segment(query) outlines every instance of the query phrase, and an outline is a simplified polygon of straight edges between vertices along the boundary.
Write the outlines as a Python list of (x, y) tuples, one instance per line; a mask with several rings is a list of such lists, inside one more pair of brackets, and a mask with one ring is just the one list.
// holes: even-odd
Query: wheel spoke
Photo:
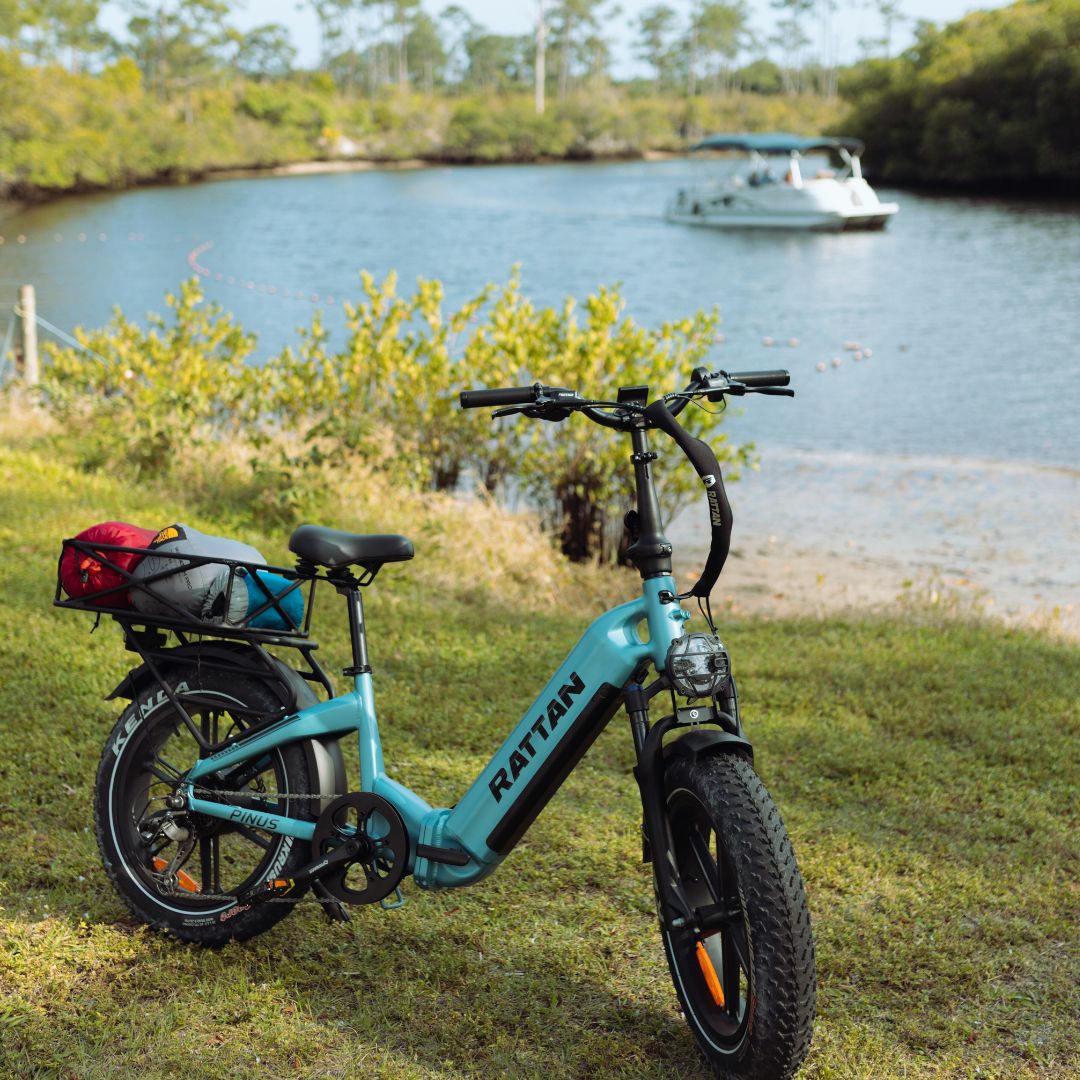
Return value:
[(717, 866), (712, 856), (708, 842), (695, 827), (689, 831), (689, 841), (694, 858), (700, 870), (700, 879), (707, 887), (715, 904), (720, 901), (719, 876)]
[(238, 727), (237, 720), (233, 713), (224, 710), (211, 708), (204, 705), (199, 709), (198, 720), (202, 737), (211, 746), (217, 746), (228, 736), (221, 731), (227, 726), (228, 734)]
[(749, 952), (741, 904), (734, 875), (717, 836), (716, 880), (718, 897), (727, 915), (721, 930), (723, 951), (723, 985), (727, 1009), (732, 1016), (738, 1018), (740, 1009), (740, 971), (745, 972), (748, 981), (750, 969)]
[(744, 922), (741, 917), (732, 920), (723, 932), (723, 940), (725, 956), (733, 952), (744, 971), (749, 972), (750, 968), (749, 959), (749, 953)]
[(218, 835), (201, 836), (199, 843), (200, 851), (200, 862), (203, 886), (203, 890), (218, 894), (221, 890), (220, 877), (220, 861)]
[(731, 936), (723, 932), (721, 938), (723, 949), (723, 967), (722, 980), (726, 1010), (731, 1016), (738, 1018), (740, 1011), (740, 962), (735, 950), (731, 945)]
[(243, 825), (234, 825), (230, 830), (222, 830), (238, 834), (257, 846), (267, 851), (272, 845), (271, 841), (250, 827)]
[(152, 775), (162, 782), (172, 786), (181, 779), (180, 774), (171, 772), (161, 763), (157, 759), (150, 764), (150, 771)]

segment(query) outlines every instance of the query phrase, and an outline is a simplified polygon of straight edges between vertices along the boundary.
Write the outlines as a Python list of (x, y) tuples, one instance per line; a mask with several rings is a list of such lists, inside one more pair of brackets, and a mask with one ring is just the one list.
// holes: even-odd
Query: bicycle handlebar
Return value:
[(565, 388), (545, 386), (537, 382), (533, 386), (461, 391), (459, 398), (462, 408), (494, 407), (503, 409), (496, 416), (517, 413), (532, 417), (558, 421), (579, 410), (596, 423), (626, 431), (645, 427), (663, 431), (676, 443), (690, 461), (705, 486), (709, 507), (711, 534), (710, 550), (700, 578), (687, 595), (707, 598), (719, 576), (729, 553), (733, 518), (718, 460), (710, 445), (690, 434), (675, 418), (695, 398), (706, 397), (711, 401), (720, 401), (728, 394), (736, 396), (752, 393), (792, 396), (789, 371), (778, 369), (730, 373), (722, 371), (711, 373), (701, 366), (693, 371), (689, 385), (682, 392), (661, 397), (645, 407), (646, 387), (623, 388), (617, 402), (590, 401)]
[[(472, 390), (464, 390), (459, 393), (460, 408), (467, 409), (488, 407), (493, 408), (556, 404), (585, 412), (593, 421), (610, 426), (618, 426), (591, 407), (598, 404), (583, 400), (576, 392), (564, 387), (546, 386), (538, 382), (528, 386)], [(693, 371), (691, 381), (682, 393), (687, 395), (708, 393), (711, 400), (718, 400), (726, 393), (739, 395), (749, 392), (766, 392), (770, 389), (787, 387), (790, 382), (790, 372), (780, 369), (730, 373), (724, 372), (710, 373), (702, 366)], [(668, 406), (672, 415), (677, 416), (689, 402), (689, 397), (683, 397)]]

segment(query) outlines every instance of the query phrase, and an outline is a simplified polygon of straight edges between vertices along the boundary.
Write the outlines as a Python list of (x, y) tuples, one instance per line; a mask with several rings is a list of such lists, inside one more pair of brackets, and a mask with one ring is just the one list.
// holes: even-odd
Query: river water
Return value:
[[(232, 181), (63, 200), (0, 221), (0, 292), (13, 297), (18, 283), (36, 284), (39, 311), (59, 328), (103, 323), (115, 304), (134, 317), (162, 308), (162, 295), (199, 266), (208, 292), (259, 334), (261, 355), (280, 349), (319, 306), (332, 332), (341, 332), (341, 299), (357, 296), (357, 271), (441, 278), (453, 303), (520, 266), (526, 294), (546, 304), (619, 282), (633, 317), (647, 324), (717, 305), (724, 335), (711, 360), (729, 369), (788, 367), (798, 396), (793, 400), (753, 398), (727, 424), (733, 438), (757, 442), (762, 469), (732, 489), (738, 554), (727, 576), (735, 604), (782, 608), (807, 581), (831, 601), (875, 602), (923, 585), (985, 597), (1013, 620), (1051, 611), (1068, 630), (1080, 612), (1080, 203), (934, 196), (882, 190), (902, 208), (885, 233), (826, 235), (715, 231), (670, 225), (660, 215), (667, 195), (701, 175), (701, 164), (674, 159), (662, 162), (375, 171)], [(702, 518), (689, 511), (672, 528), (693, 566), (703, 537)]]

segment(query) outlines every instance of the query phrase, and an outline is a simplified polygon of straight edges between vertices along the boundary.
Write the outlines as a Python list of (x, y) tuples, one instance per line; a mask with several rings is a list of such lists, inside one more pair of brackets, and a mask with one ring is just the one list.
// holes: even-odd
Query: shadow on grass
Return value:
[[(81, 1069), (103, 1048), (128, 1065), (179, 1017), (183, 1017), (183, 1041), (153, 1050), (160, 1067), (175, 1061), (201, 1076), (194, 1052), (200, 1044), (217, 1052), (225, 1039), (243, 1057), (270, 1068), (301, 1065), (303, 1075), (340, 1075), (336, 1070), (379, 1059), (393, 1075), (469, 1075), (678, 1077), (705, 1075), (680, 1014), (662, 966), (660, 940), (651, 926), (650, 978), (643, 979), (640, 962), (620, 978), (629, 957), (618, 957), (604, 940), (566, 940), (551, 926), (549, 940), (537, 946), (489, 932), (481, 919), (463, 917), (453, 904), (405, 920), (396, 915), (362, 911), (353, 928), (314, 926), (310, 912), (257, 940), (213, 952), (172, 942), (123, 923), (89, 925), (68, 913), (53, 916), (47, 924), (9, 923), (8, 948), (32, 951), (41, 959), (33, 979), (24, 973), (20, 1007), (0, 1011), (8, 1036), (6, 1053)], [(94, 940), (111, 954), (86, 963)], [(67, 1047), (56, 1046), (57, 1024), (69, 1031)], [(106, 1031), (115, 1032), (113, 1046), (107, 1047)]]

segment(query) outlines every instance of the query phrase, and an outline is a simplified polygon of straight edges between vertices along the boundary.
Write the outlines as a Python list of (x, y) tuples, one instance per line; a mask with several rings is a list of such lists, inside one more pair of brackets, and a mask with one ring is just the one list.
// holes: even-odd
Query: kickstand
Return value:
[(405, 906), (406, 900), (399, 886), (395, 888), (394, 893), (390, 896), (383, 898), (380, 902), (380, 906), (385, 910), (394, 910)]
[(346, 923), (351, 921), (350, 916), (344, 904), (330, 894), (323, 883), (319, 881), (315, 881), (312, 886), (313, 891), (318, 898), (327, 917), (330, 921)]

